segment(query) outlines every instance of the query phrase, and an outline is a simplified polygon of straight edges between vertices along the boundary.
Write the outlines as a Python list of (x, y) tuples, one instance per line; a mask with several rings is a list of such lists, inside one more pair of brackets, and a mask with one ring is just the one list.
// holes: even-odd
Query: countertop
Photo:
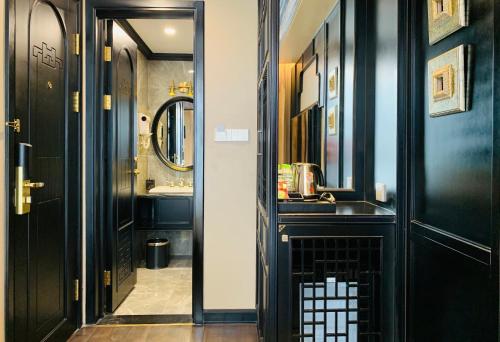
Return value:
[[(337, 201), (336, 204), (337, 208), (335, 213), (303, 213), (299, 212), (291, 213), (279, 213), (278, 223), (330, 223), (334, 222), (343, 223), (366, 223), (370, 222), (391, 223), (395, 223), (395, 213), (389, 210), (371, 203), (363, 201)], [(314, 203), (309, 204), (314, 206)]]
[(177, 193), (174, 192), (170, 193), (147, 193), (137, 194), (137, 197), (149, 198), (168, 197), (193, 197), (193, 193), (187, 193), (189, 192), (183, 193)]

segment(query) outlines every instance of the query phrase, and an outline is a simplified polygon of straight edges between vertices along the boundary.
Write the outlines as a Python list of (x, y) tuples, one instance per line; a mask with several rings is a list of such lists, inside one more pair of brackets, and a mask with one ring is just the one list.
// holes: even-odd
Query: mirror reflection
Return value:
[(194, 117), (193, 102), (192, 98), (186, 97), (175, 97), (162, 105), (158, 111), (153, 122), (152, 133), (153, 144), (158, 157), (169, 167), (179, 171), (185, 171), (192, 170), (193, 166), (194, 152)]
[(355, 140), (354, 131), (354, 66), (355, 62), (354, 11), (353, 2), (341, 0), (324, 0), (322, 1), (282, 1), (280, 28), (279, 101), (279, 164), (309, 163), (318, 165), (325, 180), (325, 189), (353, 189), (353, 145)]

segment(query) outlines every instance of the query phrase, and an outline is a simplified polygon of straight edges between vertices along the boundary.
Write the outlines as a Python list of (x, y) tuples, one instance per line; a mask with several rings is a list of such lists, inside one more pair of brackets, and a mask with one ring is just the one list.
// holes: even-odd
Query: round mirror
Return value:
[(154, 149), (157, 155), (164, 164), (177, 171), (188, 171), (193, 169), (194, 151), (194, 114), (193, 99), (189, 97), (176, 97), (167, 101), (160, 107), (155, 116), (152, 125), (152, 140)]

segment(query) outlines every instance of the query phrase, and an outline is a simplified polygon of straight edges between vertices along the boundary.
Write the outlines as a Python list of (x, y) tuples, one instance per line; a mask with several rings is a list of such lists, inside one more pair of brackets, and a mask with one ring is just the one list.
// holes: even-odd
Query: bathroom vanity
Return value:
[(181, 193), (151, 193), (137, 196), (137, 220), (136, 229), (139, 230), (191, 230), (193, 226), (193, 214), (192, 210), (193, 196)]

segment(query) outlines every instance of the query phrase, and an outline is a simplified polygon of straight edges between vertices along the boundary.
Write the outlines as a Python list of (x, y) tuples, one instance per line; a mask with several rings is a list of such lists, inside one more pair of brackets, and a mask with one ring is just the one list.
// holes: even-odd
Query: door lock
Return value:
[(15, 180), (14, 201), (15, 215), (23, 215), (29, 213), (32, 200), (31, 195), (31, 189), (38, 189), (43, 188), (45, 184), (42, 182), (32, 182), (28, 179), (28, 162), (29, 158), (28, 155), (31, 148), (31, 144), (19, 143), (16, 157), (15, 170)]
[(25, 171), (23, 166), (17, 166), (16, 169), (16, 178), (15, 199), (14, 203), (16, 215), (23, 215), (29, 213), (31, 205), (32, 200), (31, 193), (31, 189), (39, 189), (44, 187), (46, 185), (42, 182), (35, 182), (33, 183), (29, 180), (25, 180), (24, 177)]

